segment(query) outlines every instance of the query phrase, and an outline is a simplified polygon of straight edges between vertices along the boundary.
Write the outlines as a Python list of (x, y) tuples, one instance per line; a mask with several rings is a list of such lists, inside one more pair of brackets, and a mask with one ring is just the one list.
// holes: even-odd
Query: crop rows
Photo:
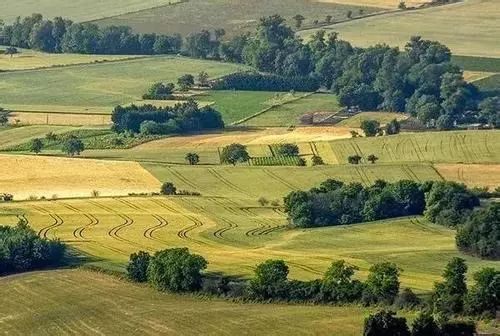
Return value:
[(254, 166), (298, 166), (300, 161), (300, 157), (296, 156), (272, 156), (270, 157), (255, 157), (251, 158), (251, 165)]

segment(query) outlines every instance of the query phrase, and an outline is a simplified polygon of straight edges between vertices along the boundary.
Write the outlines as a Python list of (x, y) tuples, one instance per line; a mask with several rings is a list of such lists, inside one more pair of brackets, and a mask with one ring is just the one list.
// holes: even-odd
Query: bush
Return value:
[(358, 268), (355, 266), (348, 265), (343, 259), (332, 263), (328, 270), (326, 272), (321, 283), (321, 299), (326, 302), (349, 303), (357, 301), (361, 298), (364, 286), (359, 280), (352, 279)]
[(288, 267), (283, 260), (272, 260), (270, 259), (258, 265), (255, 271), (255, 276), (250, 281), (248, 290), (249, 296), (253, 299), (265, 300), (274, 299), (288, 299), (288, 279), (287, 279), (289, 271)]
[(286, 143), (284, 144), (280, 144), (273, 146), (275, 149), (275, 155), (288, 156), (298, 156), (299, 154), (299, 149), (297, 145), (295, 144)]
[(165, 84), (160, 82), (152, 85), (146, 94), (144, 94), (142, 98), (145, 99), (162, 100), (166, 100), (173, 99), (173, 92), (175, 87), (176, 86), (172, 83)]
[(396, 314), (394, 312), (386, 311), (382, 311), (372, 315), (365, 319), (363, 336), (411, 336), (405, 318), (401, 317), (395, 317)]
[(239, 144), (234, 143), (223, 148), (223, 149), (220, 155), (221, 162), (223, 163), (235, 165), (239, 162), (247, 162), (250, 158), (245, 145)]
[(420, 305), (421, 301), (415, 293), (409, 288), (404, 288), (402, 292), (396, 297), (394, 304), (395, 307), (399, 309), (413, 309)]
[(148, 268), (148, 281), (156, 288), (160, 290), (167, 290), (175, 292), (181, 292), (196, 291), (200, 289), (202, 284), (202, 276), (201, 272), (207, 267), (208, 263), (203, 257), (195, 254), (191, 254), (187, 248), (174, 248), (156, 252), (151, 259)]
[(177, 188), (175, 186), (172, 182), (166, 182), (162, 184), (161, 191), (160, 191), (162, 195), (176, 195)]
[(449, 321), (441, 324), (441, 332), (440, 336), (474, 336), (476, 332), (476, 326), (474, 322), (470, 321)]
[(313, 166), (324, 165), (324, 161), (323, 160), (320, 156), (314, 155), (313, 155), (311, 159), (312, 164)]
[(369, 275), (365, 283), (366, 287), (363, 296), (363, 300), (365, 304), (378, 303), (380, 302), (388, 304), (392, 304), (398, 293), (400, 284), (399, 278), (400, 270), (394, 263), (387, 262), (383, 262), (371, 266)]
[(482, 269), (474, 274), (475, 285), (471, 288), (467, 294), (465, 301), (466, 312), (471, 315), (478, 316), (485, 316), (491, 318), (496, 318), (498, 307), (500, 307), (500, 271), (490, 267)]
[(142, 251), (137, 252), (139, 253), (134, 253), (130, 255), (129, 263), (126, 268), (129, 279), (136, 282), (147, 282), (147, 271), (150, 261), (150, 257), (149, 253)]
[(361, 123), (361, 128), (367, 137), (372, 137), (378, 134), (380, 130), (380, 124), (378, 121), (374, 120), (363, 120)]
[(435, 321), (431, 314), (421, 312), (416, 318), (413, 323), (412, 328), (411, 336), (440, 336), (440, 331), (439, 327)]

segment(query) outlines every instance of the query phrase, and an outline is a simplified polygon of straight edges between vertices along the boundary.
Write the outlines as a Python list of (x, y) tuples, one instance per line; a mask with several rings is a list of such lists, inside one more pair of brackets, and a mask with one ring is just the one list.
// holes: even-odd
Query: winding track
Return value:
[(46, 214), (52, 218), (53, 219), (53, 223), (39, 230), (38, 235), (43, 238), (48, 238), (48, 236), (49, 232), (64, 224), (64, 220), (58, 215), (50, 212), (46, 210), (41, 207), (34, 205), (32, 205), (33, 208), (42, 213)]

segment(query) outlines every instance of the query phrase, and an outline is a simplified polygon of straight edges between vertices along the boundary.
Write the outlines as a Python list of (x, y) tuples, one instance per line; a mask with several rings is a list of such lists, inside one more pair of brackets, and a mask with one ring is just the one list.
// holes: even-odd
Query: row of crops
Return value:
[(252, 157), (250, 160), (250, 165), (255, 166), (301, 166), (305, 164), (304, 159), (298, 156), (270, 156), (268, 157)]

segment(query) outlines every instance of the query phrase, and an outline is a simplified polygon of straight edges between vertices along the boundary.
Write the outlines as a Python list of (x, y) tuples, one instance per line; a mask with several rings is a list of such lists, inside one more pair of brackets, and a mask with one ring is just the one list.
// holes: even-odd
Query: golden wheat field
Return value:
[[(392, 9), (396, 9), (401, 1), (399, 0), (315, 0), (318, 2), (329, 3), (349, 5), (366, 6), (370, 6), (382, 8)], [(431, 2), (428, 0), (410, 0), (405, 2), (407, 6), (416, 6)]]
[(137, 163), (133, 162), (120, 162), (34, 156), (10, 155), (0, 155), (0, 188), (2, 192), (13, 194), (15, 198), (19, 200), (26, 199), (32, 196), (49, 198), (66, 197), (89, 197), (94, 190), (103, 195), (127, 195), (128, 193), (155, 192), (159, 190), (160, 182)]
[(10, 123), (26, 125), (45, 125), (78, 126), (92, 126), (107, 125), (111, 124), (111, 115), (75, 113), (49, 113), (27, 112), (13, 112), (8, 119)]
[(478, 187), (486, 187), (493, 189), (500, 187), (500, 165), (496, 164), (484, 164), (486, 165), (478, 164), (436, 164), (435, 166), (440, 175), (441, 175), (447, 180), (457, 181), (468, 185)]

